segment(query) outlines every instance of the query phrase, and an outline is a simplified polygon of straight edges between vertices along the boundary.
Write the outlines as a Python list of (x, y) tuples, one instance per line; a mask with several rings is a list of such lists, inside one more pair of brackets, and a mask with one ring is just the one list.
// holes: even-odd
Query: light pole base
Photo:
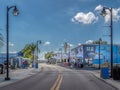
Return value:
[(11, 79), (8, 77), (5, 78), (6, 82), (7, 81)]

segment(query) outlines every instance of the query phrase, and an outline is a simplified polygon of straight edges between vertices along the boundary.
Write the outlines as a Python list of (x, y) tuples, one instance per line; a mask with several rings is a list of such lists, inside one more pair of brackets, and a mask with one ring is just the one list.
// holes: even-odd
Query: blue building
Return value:
[[(81, 44), (81, 45), (77, 47), (72, 49), (71, 52), (74, 53), (76, 58), (78, 58), (82, 59), (84, 64), (99, 64), (99, 44)], [(110, 45), (108, 44), (105, 45), (101, 44), (100, 47), (100, 63), (102, 64), (106, 62), (106, 61), (110, 62), (111, 58), (110, 60)], [(120, 64), (120, 45), (114, 45), (113, 48), (113, 63), (116, 64)]]
[(77, 59), (81, 59), (82, 60), (84, 64), (92, 64), (94, 57), (97, 44), (82, 44), (78, 46), (79, 47), (73, 48), (71, 51), (73, 55), (74, 53), (74, 57)]
[[(100, 63), (102, 64), (107, 61), (110, 62), (111, 58), (110, 60), (110, 45), (101, 45), (100, 48)], [(120, 64), (120, 45), (114, 45), (113, 48), (113, 63), (116, 64)], [(94, 64), (98, 64), (99, 58), (99, 54), (98, 56), (99, 52), (99, 46), (96, 46), (95, 55), (93, 62)]]
[[(21, 67), (22, 61), (23, 59), (20, 58), (18, 54), (19, 53), (9, 53), (9, 63), (11, 66), (12, 67), (17, 67), (15, 68), (20, 67)], [(6, 53), (0, 53), (0, 64), (5, 65), (6, 63)]]
[[(1, 64), (5, 64), (6, 60), (6, 53), (0, 53), (0, 62)], [(12, 59), (13, 59), (17, 57), (17, 53), (9, 53), (9, 62), (11, 58)]]

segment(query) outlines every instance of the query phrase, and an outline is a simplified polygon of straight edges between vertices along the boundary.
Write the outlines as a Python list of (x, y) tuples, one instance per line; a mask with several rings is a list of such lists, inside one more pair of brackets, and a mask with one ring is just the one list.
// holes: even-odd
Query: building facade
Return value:
[[(9, 63), (11, 67), (21, 67), (21, 66), (23, 59), (24, 58), (20, 58), (18, 54), (19, 53), (9, 53)], [(7, 61), (6, 63), (6, 53), (0, 53), (0, 64), (5, 65), (6, 65)]]
[[(99, 44), (81, 44), (81, 45), (77, 47), (72, 49), (71, 51), (74, 55), (74, 57), (80, 59), (78, 58), (82, 59), (84, 64), (99, 64), (99, 57), (100, 59), (100, 63), (102, 64), (106, 62), (107, 60), (110, 64), (110, 59), (111, 61), (110, 57), (110, 53), (111, 49), (110, 51), (110, 45), (108, 44), (105, 45), (101, 44), (99, 48)], [(113, 63), (115, 64), (119, 64), (120, 62), (120, 45), (114, 45), (113, 48)]]

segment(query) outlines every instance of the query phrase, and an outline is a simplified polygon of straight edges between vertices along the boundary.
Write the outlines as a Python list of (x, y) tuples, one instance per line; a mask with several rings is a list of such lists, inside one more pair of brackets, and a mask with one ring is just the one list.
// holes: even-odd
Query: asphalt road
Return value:
[(49, 65), (43, 65), (43, 70), (39, 73), (35, 75), (30, 77), (11, 84), (3, 87), (0, 87), (0, 90), (116, 90), (116, 89), (100, 80), (95, 77), (91, 74), (87, 72), (84, 70), (73, 70), (62, 67)]

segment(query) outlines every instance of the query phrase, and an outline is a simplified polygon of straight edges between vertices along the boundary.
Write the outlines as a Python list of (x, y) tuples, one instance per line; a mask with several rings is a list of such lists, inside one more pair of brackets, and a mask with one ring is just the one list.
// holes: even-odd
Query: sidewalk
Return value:
[(34, 68), (20, 69), (14, 70), (10, 70), (10, 71), (9, 75), (11, 80), (7, 81), (5, 81), (6, 73), (4, 74), (0, 74), (0, 87), (13, 83), (22, 79), (26, 78), (35, 74), (41, 71), (40, 65), (38, 69)]
[(114, 87), (119, 90), (120, 90), (120, 80), (113, 80), (112, 78), (106, 79), (101, 78), (100, 75), (100, 70), (96, 70), (98, 71), (87, 71), (93, 74), (94, 76), (108, 84)]

